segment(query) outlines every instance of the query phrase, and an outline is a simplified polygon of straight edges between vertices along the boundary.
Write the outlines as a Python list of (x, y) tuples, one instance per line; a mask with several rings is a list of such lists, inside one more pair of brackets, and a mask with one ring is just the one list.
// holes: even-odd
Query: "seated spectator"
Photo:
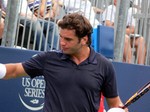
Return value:
[[(2, 4), (1, 6), (2, 2), (1, 0), (0, 1), (0, 15), (1, 13), (0, 18), (0, 39), (2, 39), (2, 37), (4, 29), (4, 20), (5, 14), (3, 10), (2, 12), (3, 9)], [(3, 3), (3, 4), (4, 4), (5, 3)]]
[[(132, 11), (131, 10), (133, 9), (129, 9), (128, 13), (126, 29), (125, 41), (124, 46), (123, 61), (126, 62), (131, 63), (132, 61), (132, 48), (136, 47), (135, 48), (136, 52), (137, 62), (139, 64), (145, 64), (146, 51), (146, 47), (144, 38), (143, 37), (139, 35), (137, 36), (133, 33), (135, 33), (135, 20), (132, 15)], [(103, 18), (102, 16), (103, 21), (106, 26), (114, 27), (114, 25), (116, 9), (117, 0), (114, 0), (114, 5), (111, 5), (107, 7), (103, 13)]]
[(65, 0), (63, 1), (64, 5), (66, 14), (70, 13), (74, 13), (75, 12), (79, 13), (83, 15), (88, 19), (89, 19), (90, 22), (93, 27), (97, 27), (97, 25), (101, 24), (99, 22), (95, 17), (96, 15), (92, 6), (91, 2), (88, 0)]
[[(20, 4), (19, 6), (21, 9), (20, 14), (19, 12), (20, 16), (20, 24), (26, 25), (25, 26), (25, 30), (30, 29), (31, 25), (32, 26), (31, 30), (33, 35), (31, 35), (31, 39), (34, 40), (36, 40), (35, 47), (36, 50), (50, 50), (50, 48), (53, 49), (57, 49), (58, 47), (57, 48), (58, 38), (59, 36), (58, 35), (57, 27), (55, 24), (56, 23), (44, 21), (44, 23), (35, 16), (33, 15), (29, 8), (27, 10), (27, 15), (26, 12), (26, 8), (23, 7), (28, 7), (27, 3), (27, 2), (28, 1), (24, 0), (21, 2), (20, 0)], [(44, 32), (47, 32), (48, 36), (48, 43), (45, 42), (47, 42), (46, 39), (46, 34), (45, 36)], [(56, 26), (56, 28), (54, 31), (54, 27)], [(52, 38), (54, 34), (54, 39), (52, 39)], [(44, 26), (42, 29), (42, 25), (44, 25)], [(30, 32), (26, 32), (27, 34)], [(5, 0), (3, 1), (8, 1), (6, 0)], [(52, 43), (53, 42), (55, 43)]]
[(3, 32), (4, 28), (4, 19), (2, 18), (0, 18), (0, 39), (2, 39)]
[(57, 1), (58, 0), (28, 0), (28, 5), (31, 11), (33, 11), (35, 16), (40, 17), (38, 18), (42, 18), (49, 19), (49, 17), (51, 21), (54, 21), (55, 17), (57, 17), (59, 14), (59, 6), (58, 8), (59, 4)]

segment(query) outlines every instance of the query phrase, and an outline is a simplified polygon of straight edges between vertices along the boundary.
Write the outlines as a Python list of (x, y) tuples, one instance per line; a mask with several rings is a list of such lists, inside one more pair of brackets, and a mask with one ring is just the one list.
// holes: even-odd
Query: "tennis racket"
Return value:
[(122, 106), (123, 109), (127, 107), (136, 101), (140, 98), (150, 90), (150, 81), (147, 83), (133, 95), (129, 98), (123, 107)]

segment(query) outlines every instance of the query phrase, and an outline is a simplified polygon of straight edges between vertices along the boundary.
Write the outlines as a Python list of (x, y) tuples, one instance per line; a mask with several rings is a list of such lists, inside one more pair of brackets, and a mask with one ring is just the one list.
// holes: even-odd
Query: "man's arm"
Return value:
[[(27, 75), (22, 65), (22, 63), (17, 63), (13, 64), (5, 64), (6, 70), (6, 74), (3, 79), (8, 79), (15, 78), (23, 76), (27, 76)], [(1, 67), (0, 69), (1, 71)]]
[(134, 34), (135, 30), (134, 26), (128, 26), (126, 29), (126, 33), (127, 35)]
[(47, 3), (46, 4), (47, 0), (41, 0), (41, 2), (40, 6), (41, 4), (40, 9), (40, 14), (43, 18), (45, 12)]
[(52, 0), (53, 5), (52, 9), (55, 17), (56, 16), (60, 14), (57, 12), (59, 12), (59, 8), (60, 6), (58, 2), (58, 0)]
[(106, 98), (107, 103), (109, 108), (119, 107), (123, 106), (123, 102), (122, 104), (121, 100), (119, 96), (118, 97), (110, 98)]
[(1, 16), (4, 20), (6, 16), (6, 13), (2, 10), (0, 9)]
[(1, 39), (3, 34), (4, 28), (4, 19), (2, 18), (0, 18), (0, 39)]
[(39, 12), (41, 14), (38, 15), (38, 9), (35, 13), (36, 17), (37, 16), (41, 15), (40, 16), (42, 19), (42, 17), (47, 18), (52, 18), (56, 15), (57, 11), (56, 13), (58, 6), (58, 5), (56, 1), (54, 0), (52, 0), (52, 8), (50, 10), (49, 9), (47, 13), (47, 0), (41, 0)]
[(134, 17), (133, 18), (133, 14), (137, 12), (138, 11), (134, 8), (129, 8), (128, 10), (127, 21), (126, 34), (128, 35), (136, 33), (135, 32), (135, 27), (136, 21)]
[[(116, 108), (114, 107), (118, 108), (121, 107), (119, 108), (123, 107), (123, 104), (119, 96), (112, 98), (106, 98), (107, 103), (109, 108)], [(128, 112), (128, 109), (126, 107), (125, 112)]]
[(109, 20), (105, 20), (105, 25), (110, 27), (114, 27), (114, 23)]

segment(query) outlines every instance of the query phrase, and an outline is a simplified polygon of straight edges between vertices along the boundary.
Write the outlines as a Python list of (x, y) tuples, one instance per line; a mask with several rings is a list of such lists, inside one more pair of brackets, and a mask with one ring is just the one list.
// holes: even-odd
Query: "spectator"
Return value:
[(59, 4), (57, 0), (28, 0), (28, 5), (31, 11), (33, 10), (34, 14), (38, 17), (40, 18), (49, 19), (49, 17), (51, 21), (55, 21), (54, 20), (59, 14)]
[(0, 18), (0, 39), (2, 39), (3, 32), (4, 28), (4, 19), (2, 18)]
[[(35, 19), (36, 18), (37, 19), (33, 20), (32, 21), (33, 25), (35, 23), (34, 30), (36, 28), (37, 31), (38, 29), (38, 34), (41, 30), (42, 31), (39, 35), (42, 33), (43, 38), (46, 38), (46, 35), (48, 35), (48, 40), (47, 38), (48, 42), (48, 47), (50, 47), (50, 49), (58, 49), (59, 38), (57, 25), (53, 22), (49, 21), (44, 21), (41, 19), (40, 19), (33, 15)], [(29, 8), (28, 9), (28, 13), (30, 13), (30, 17), (33, 17), (31, 15), (32, 13)], [(26, 2), (26, 6), (25, 3), (23, 3), (21, 4), (25, 6), (24, 7), (28, 7), (28, 6), (27, 4), (27, 0)], [(42, 24), (37, 28), (37, 24), (41, 23), (39, 24)], [(24, 14), (26, 12), (24, 8), (23, 10), (23, 7), (22, 8), (23, 11), (24, 9)], [(42, 28), (43, 25), (43, 30)], [(24, 19), (23, 20), (24, 22)], [(36, 21), (37, 20), (39, 21)]]
[[(123, 60), (125, 62), (131, 63), (132, 61), (132, 48), (135, 47), (137, 60), (138, 60), (137, 63), (140, 64), (145, 64), (146, 51), (146, 47), (144, 38), (143, 37), (139, 35), (135, 35), (134, 32), (135, 34), (135, 20), (132, 15), (132, 9), (129, 9), (128, 12), (127, 22), (126, 27), (126, 31), (124, 47)], [(115, 16), (116, 12), (116, 8), (117, 0), (114, 0), (114, 5), (111, 5), (107, 7), (103, 13), (103, 18), (102, 16), (103, 21), (106, 26), (114, 27)], [(135, 39), (135, 43), (134, 41)], [(134, 37), (136, 38), (133, 38)]]
[[(26, 29), (30, 29), (31, 24), (32, 24), (32, 28), (31, 28), (33, 35), (32, 37), (31, 35), (31, 38), (33, 41), (35, 36), (36, 38), (36, 44), (35, 49), (37, 50), (50, 50), (50, 46), (51, 48), (52, 47), (51, 49), (57, 49), (58, 37), (57, 26), (55, 31), (54, 29), (55, 25), (56, 27), (55, 23), (51, 22), (44, 21), (44, 25), (43, 22), (42, 21), (37, 19), (38, 18), (34, 16), (28, 7), (27, 2), (28, 1), (24, 0), (21, 3), (21, 0), (19, 4), (20, 10), (20, 23), (24, 25), (25, 25)], [(46, 37), (44, 33), (44, 31), (49, 31), (48, 34), (48, 43), (46, 44)], [(54, 44), (55, 45), (51, 46), (53, 43), (50, 42), (52, 42), (53, 30), (54, 32)], [(44, 29), (42, 29), (42, 28), (42, 23), (44, 26)], [(26, 12), (26, 8), (23, 7), (27, 7), (27, 15)], [(6, 1), (8, 0), (3, 0)], [(41, 37), (42, 35), (42, 39)], [(40, 46), (41, 44), (41, 48)], [(46, 45), (46, 49), (45, 48)], [(21, 8), (22, 7), (24, 8)]]
[[(0, 1), (0, 15), (1, 13), (0, 18), (0, 39), (2, 39), (2, 37), (4, 29), (4, 19), (5, 13), (2, 11), (4, 10), (2, 4), (1, 6), (2, 2), (1, 0)], [(3, 4), (4, 4), (4, 3), (3, 2)]]
[(100, 24), (98, 20), (96, 19), (96, 15), (90, 1), (88, 0), (65, 0), (63, 1), (66, 13), (66, 14), (75, 13), (73, 12), (79, 13), (83, 15), (88, 19), (89, 19), (90, 22), (93, 27), (96, 28), (98, 24), (99, 25)]

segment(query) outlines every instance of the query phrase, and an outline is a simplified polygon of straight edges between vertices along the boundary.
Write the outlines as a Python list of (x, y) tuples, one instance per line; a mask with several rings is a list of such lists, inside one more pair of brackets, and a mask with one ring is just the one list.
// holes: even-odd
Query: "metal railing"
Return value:
[[(44, 22), (47, 21), (47, 24), (51, 24), (48, 22), (52, 21), (57, 24), (57, 20), (61, 19), (64, 15), (69, 13), (76, 12), (82, 13), (84, 15), (89, 19), (94, 29), (98, 24), (103, 24), (102, 20), (102, 16), (103, 12), (109, 5), (114, 3), (114, 0), (56, 0), (60, 2), (58, 3), (57, 1), (57, 5), (55, 11), (59, 14), (57, 14), (52, 18), (44, 18), (44, 16), (46, 16), (47, 9), (45, 9), (45, 12), (42, 18), (40, 15), (40, 13), (38, 9), (36, 13), (37, 19), (37, 21), (41, 20), (41, 29), (42, 33), (40, 35), (41, 39), (44, 35), (46, 41), (45, 44), (45, 49), (43, 50), (47, 50), (46, 47), (48, 43), (48, 40), (50, 25), (48, 25), (47, 30), (44, 30)], [(19, 11), (20, 11), (18, 6), (20, 0), (8, 0), (8, 1), (5, 20), (5, 25), (2, 42), (1, 41), (1, 46), (18, 47), (22, 48), (35, 50), (35, 47), (36, 49), (36, 41), (37, 31), (34, 31), (34, 35), (32, 30), (34, 23), (31, 22), (30, 27), (30, 28), (25, 27), (27, 23), (28, 18), (27, 17), (27, 13), (24, 17), (25, 18), (24, 24), (20, 24), (20, 18)], [(117, 0), (118, 2), (115, 18), (114, 26), (115, 32), (114, 36), (115, 38), (115, 47), (114, 49), (115, 57), (114, 61), (117, 61), (122, 62), (123, 58), (124, 43), (124, 39), (126, 32), (126, 25), (127, 15), (128, 11), (127, 11), (130, 4), (130, 0)], [(138, 13), (136, 13), (132, 15), (135, 19), (136, 20), (135, 27), (135, 33), (137, 33), (144, 37), (146, 44), (146, 56), (145, 65), (149, 65), (150, 63), (150, 54), (149, 45), (150, 41), (149, 37), (150, 35), (149, 31), (150, 25), (149, 21), (150, 23), (149, 17), (150, 19), (149, 10), (149, 0), (143, 0), (140, 4), (140, 0), (136, 0), (136, 6), (134, 0), (132, 6), (135, 7), (135, 6), (139, 8), (137, 12)], [(59, 48), (59, 41), (55, 43), (54, 39), (55, 31), (60, 30), (56, 27), (50, 30), (53, 30), (50, 49), (51, 50), (53, 49), (53, 45), (57, 43), (57, 48)], [(135, 57), (133, 52), (132, 63), (137, 64), (138, 64), (137, 59), (138, 55)], [(49, 8), (50, 13), (51, 15), (52, 11), (54, 5), (52, 4)], [(42, 44), (41, 43), (42, 40), (40, 40), (39, 47), (40, 48), (36, 50), (40, 50)], [(34, 19), (33, 15), (31, 15), (31, 19)], [(32, 14), (34, 14), (34, 10), (32, 10)], [(31, 39), (32, 35), (35, 38)], [(27, 1), (31, 3), (31, 0)], [(37, 0), (33, 0), (34, 3)], [(26, 10), (27, 11), (27, 7)]]

